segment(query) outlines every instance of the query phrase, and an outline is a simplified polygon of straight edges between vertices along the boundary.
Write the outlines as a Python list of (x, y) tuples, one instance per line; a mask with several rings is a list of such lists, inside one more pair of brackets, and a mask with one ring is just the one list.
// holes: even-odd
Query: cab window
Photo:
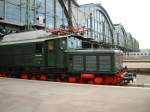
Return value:
[(49, 41), (48, 44), (48, 49), (49, 51), (54, 50), (54, 41)]
[(36, 47), (35, 45), (36, 49), (35, 52), (39, 54), (43, 53), (42, 52), (42, 44), (40, 43), (36, 43)]

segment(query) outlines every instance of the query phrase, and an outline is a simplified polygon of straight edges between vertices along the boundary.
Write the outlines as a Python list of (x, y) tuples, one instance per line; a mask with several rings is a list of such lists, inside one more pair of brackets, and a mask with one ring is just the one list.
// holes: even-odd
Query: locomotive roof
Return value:
[(45, 30), (36, 30), (38, 31), (33, 31), (18, 33), (8, 35), (4, 36), (5, 37), (1, 40), (0, 41), (0, 46), (5, 45), (19, 44), (24, 43), (40, 42), (53, 39), (68, 37), (69, 36), (57, 36), (52, 34), (52, 33), (44, 31)]

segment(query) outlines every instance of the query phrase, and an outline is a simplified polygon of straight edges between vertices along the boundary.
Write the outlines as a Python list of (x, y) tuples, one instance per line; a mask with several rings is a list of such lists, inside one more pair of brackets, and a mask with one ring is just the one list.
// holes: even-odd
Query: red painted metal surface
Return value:
[(34, 76), (33, 74), (31, 80), (36, 80), (35, 74)]
[(0, 73), (0, 77), (2, 77), (2, 73)]
[(40, 80), (45, 81), (46, 81), (47, 78), (46, 75), (42, 74), (40, 77)]
[[(100, 84), (105, 85), (117, 85), (121, 84), (121, 83), (123, 79), (127, 74), (127, 72), (126, 71), (122, 71), (115, 74), (111, 75), (96, 75), (95, 77), (95, 74), (81, 74), (80, 78), (78, 77), (76, 76), (78, 75), (73, 75), (73, 74), (68, 76), (68, 82), (71, 83), (86, 83), (91, 84), (102, 85)], [(20, 75), (20, 78), (23, 79), (29, 79), (29, 75), (28, 73), (24, 72), (23, 71)], [(4, 72), (0, 72), (0, 77), (11, 77), (11, 74), (6, 73)], [(39, 80), (45, 81), (47, 80), (47, 76), (44, 74), (42, 74), (39, 78)], [(36, 74), (34, 74), (30, 79), (32, 80), (36, 80)], [(56, 81), (62, 82), (63, 80), (62, 81), (59, 74), (59, 77), (56, 78)], [(79, 78), (79, 82), (78, 80)]]
[(81, 74), (81, 79), (94, 79), (95, 75), (93, 74)]
[(94, 83), (94, 79), (95, 75), (93, 74), (81, 74), (80, 79), (80, 83), (84, 83), (93, 84)]
[(103, 83), (103, 78), (99, 76), (97, 78), (96, 76), (94, 80), (94, 84), (95, 84), (99, 85)]
[(124, 76), (127, 75), (127, 72), (123, 71), (124, 72), (119, 72), (115, 74), (111, 75), (103, 76), (103, 84), (108, 85), (119, 85), (122, 81)]
[(28, 79), (28, 74), (26, 73), (22, 73), (21, 75), (20, 73), (20, 78), (23, 79)]
[(114, 80), (114, 76), (110, 75), (112, 76), (107, 75), (109, 76), (103, 76), (103, 84), (108, 85), (112, 84), (112, 83)]
[(77, 83), (77, 78), (74, 76), (69, 76), (68, 78), (68, 82), (71, 83)]
[(7, 75), (4, 71), (3, 76), (3, 77), (7, 77)]

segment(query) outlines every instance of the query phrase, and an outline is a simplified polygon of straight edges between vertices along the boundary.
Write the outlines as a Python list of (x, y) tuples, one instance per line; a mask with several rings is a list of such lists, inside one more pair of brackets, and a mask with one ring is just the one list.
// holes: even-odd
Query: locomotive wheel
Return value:
[(2, 77), (2, 73), (0, 73), (0, 77)]
[(103, 83), (106, 84), (110, 85), (113, 84), (114, 79), (113, 76), (105, 76), (104, 79)]
[(47, 78), (46, 75), (42, 74), (44, 75), (41, 75), (40, 80), (45, 81), (46, 81)]
[(6, 76), (7, 78), (11, 78), (11, 74), (7, 73)]
[(103, 78), (101, 77), (96, 77), (94, 80), (94, 84), (99, 85), (103, 83)]
[(94, 79), (95, 75), (93, 74), (81, 74), (80, 81), (80, 83), (84, 83), (93, 84)]
[(76, 83), (77, 82), (77, 78), (74, 76), (69, 76), (68, 78), (68, 82), (71, 83)]
[(31, 80), (36, 80), (35, 74), (34, 76), (33, 74)]
[(22, 73), (20, 77), (22, 79), (28, 79), (28, 74), (24, 73)]

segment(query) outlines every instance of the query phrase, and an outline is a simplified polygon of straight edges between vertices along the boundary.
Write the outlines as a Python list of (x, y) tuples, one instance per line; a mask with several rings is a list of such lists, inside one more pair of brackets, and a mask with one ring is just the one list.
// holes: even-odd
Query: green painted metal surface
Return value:
[(78, 50), (76, 51), (66, 51), (67, 55), (67, 63), (68, 69), (70, 73), (86, 73), (105, 74), (110, 74), (115, 73), (121, 70), (122, 68), (122, 62), (119, 60), (122, 55), (116, 55), (119, 54), (123, 54), (120, 52), (116, 52), (112, 50), (106, 51), (89, 50)]

